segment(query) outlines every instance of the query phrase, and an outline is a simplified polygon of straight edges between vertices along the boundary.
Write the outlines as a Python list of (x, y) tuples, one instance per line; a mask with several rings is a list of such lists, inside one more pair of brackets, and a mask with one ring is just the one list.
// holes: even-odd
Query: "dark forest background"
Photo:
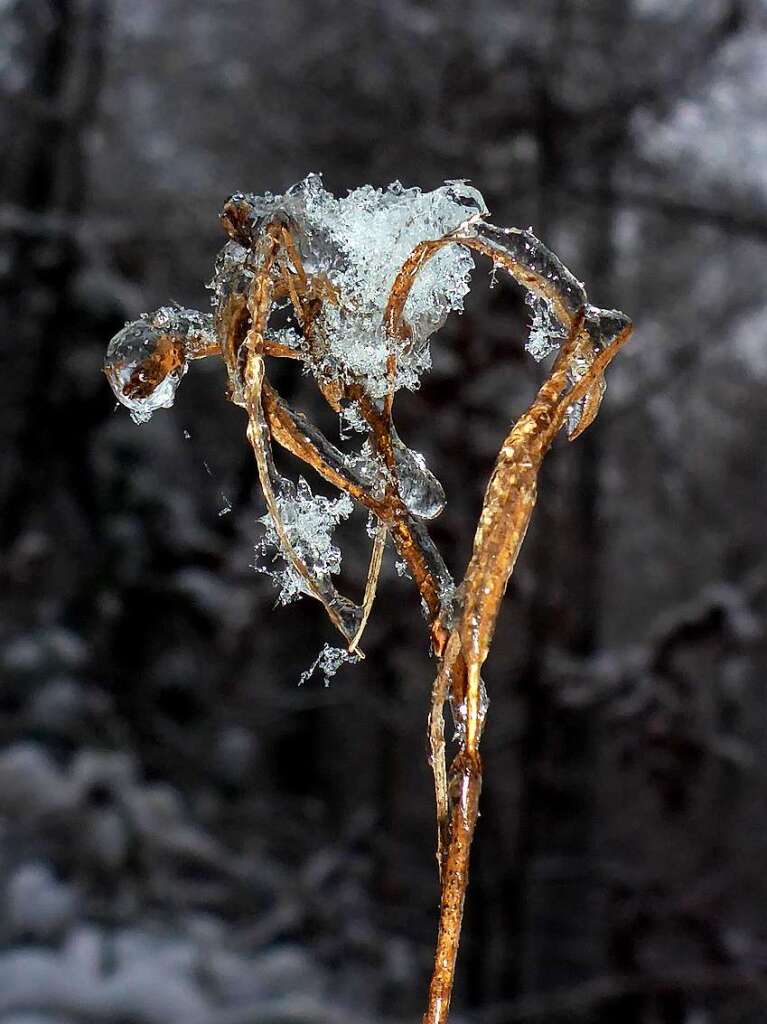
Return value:
[[(486, 676), (492, 704), (484, 745), (486, 775), (456, 997), (455, 1024), (583, 1021), (606, 1024), (761, 1024), (767, 1017), (767, 708), (765, 696), (767, 338), (767, 8), (763, 0), (383, 0), (264, 3), (251, 0), (1, 0), (0, 5), (0, 645), (0, 1024), (364, 1024), (415, 1021), (422, 1012), (436, 922), (433, 804), (424, 730), (432, 668), (416, 595), (388, 561), (360, 666), (344, 668), (329, 686), (296, 683), (332, 632), (315, 602), (275, 610), (272, 583), (251, 569), (261, 507), (241, 412), (225, 401), (223, 367), (194, 365), (173, 408), (139, 429), (115, 403), (100, 370), (108, 339), (125, 321), (171, 300), (206, 310), (221, 202), (235, 189), (280, 191), (315, 169), (333, 191), (398, 179), (427, 188), (465, 176), (484, 192), (495, 224), (531, 226), (586, 283), (592, 302), (627, 310), (638, 333), (610, 369), (608, 395), (596, 425), (572, 446), (560, 441), (545, 466), (535, 521), (512, 582)], [(398, 403), (401, 436), (424, 454), (446, 486), (449, 504), (432, 531), (454, 570), (463, 570), (489, 469), (506, 428), (532, 394), (541, 371), (522, 351), (528, 316), (520, 294), (479, 265), (465, 315), (450, 322), (433, 346), (435, 366), (421, 390)], [(349, 538), (347, 590), (363, 573), (363, 542)], [(282, 367), (278, 385), (300, 404), (305, 381)]]

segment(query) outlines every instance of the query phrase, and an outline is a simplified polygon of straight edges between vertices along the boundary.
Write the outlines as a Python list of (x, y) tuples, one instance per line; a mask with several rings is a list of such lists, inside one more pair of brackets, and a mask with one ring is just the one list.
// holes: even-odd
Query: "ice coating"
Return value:
[(601, 309), (587, 304), (585, 312), (584, 326), (588, 333), (595, 351), (600, 351), (606, 348), (615, 341), (619, 334), (631, 324), (630, 318), (622, 312), (614, 309)]
[[(586, 342), (580, 346), (580, 354), (575, 356), (570, 362), (568, 377), (571, 387), (575, 386), (584, 376), (597, 356), (615, 342), (621, 334), (630, 324), (629, 318), (618, 310), (605, 310), (589, 305), (585, 311), (583, 326)], [(573, 439), (578, 436), (593, 419), (598, 410), (606, 390), (605, 376), (598, 376), (586, 394), (567, 408), (565, 420), (565, 428), (568, 438)]]
[(482, 251), (492, 258), (497, 254), (499, 261), (524, 286), (539, 291), (542, 284), (545, 288), (548, 300), (552, 305), (552, 313), (564, 326), (587, 302), (585, 288), (555, 254), (550, 250), (528, 229), (500, 228), (485, 221), (476, 221), (472, 226), (471, 235), (485, 244)]
[(249, 250), (232, 239), (223, 248), (217, 255), (214, 267), (214, 275), (207, 287), (215, 293), (212, 301), (214, 305), (219, 306), (233, 293), (245, 294), (253, 279), (253, 272), (246, 266)]
[[(458, 703), (451, 694), (448, 699), (454, 724), (454, 740), (463, 743), (465, 739), (467, 710), (465, 701)], [(490, 702), (484, 681), (480, 677), (480, 691), (479, 712), (480, 730), (483, 728)]]
[(441, 483), (428, 468), (423, 455), (406, 447), (393, 427), (391, 435), (396, 467), (396, 480), (391, 481), (385, 467), (368, 441), (362, 448), (359, 454), (345, 459), (346, 472), (361, 480), (379, 494), (383, 494), (388, 482), (393, 485), (406, 508), (414, 516), (420, 519), (432, 519), (438, 517), (445, 505), (445, 494)]

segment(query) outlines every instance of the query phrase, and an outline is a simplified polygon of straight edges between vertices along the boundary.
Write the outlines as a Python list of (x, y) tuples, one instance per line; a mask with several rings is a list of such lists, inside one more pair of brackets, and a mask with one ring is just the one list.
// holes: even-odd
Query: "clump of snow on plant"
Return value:
[[(337, 198), (323, 188), (321, 176), (312, 173), (282, 196), (246, 196), (260, 219), (282, 212), (289, 217), (307, 273), (325, 275), (341, 297), (337, 305), (326, 301), (318, 318), (318, 334), (324, 339), (325, 349), (313, 367), (318, 376), (362, 380), (372, 397), (382, 397), (388, 389), (386, 359), (397, 343), (385, 335), (384, 314), (389, 293), (401, 266), (419, 242), (435, 239), (488, 212), (480, 192), (463, 181), (449, 182), (429, 193), (394, 182), (384, 189), (365, 185)], [(441, 249), (419, 272), (405, 305), (405, 317), (413, 333), (407, 353), (399, 344), (396, 387), (417, 388), (420, 375), (431, 365), (427, 339), (443, 324), (450, 311), (461, 311), (474, 261), (470, 252), (459, 245)]]
[[(276, 499), (280, 518), (291, 546), (315, 578), (326, 578), (341, 571), (341, 551), (332, 541), (332, 533), (340, 521), (348, 517), (353, 509), (353, 501), (345, 494), (335, 499), (313, 494), (305, 478), (300, 478), (297, 485), (283, 478)], [(271, 517), (268, 513), (258, 521), (264, 525), (264, 534), (256, 547), (257, 557), (256, 568), (272, 577), (279, 589), (278, 602), (284, 606), (308, 592), (306, 583), (282, 554), (278, 533)]]

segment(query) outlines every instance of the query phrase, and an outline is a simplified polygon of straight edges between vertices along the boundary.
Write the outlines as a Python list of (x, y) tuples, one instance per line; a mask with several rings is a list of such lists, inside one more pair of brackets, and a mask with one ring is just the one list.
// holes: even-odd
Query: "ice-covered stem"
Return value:
[[(249, 417), (248, 436), (256, 457), (261, 486), (283, 553), (309, 590), (322, 604), (351, 647), (355, 649), (372, 603), (385, 538), (379, 534), (373, 549), (363, 605), (358, 607), (338, 593), (328, 578), (313, 575), (295, 549), (282, 522), (276, 492), (278, 481), (271, 454), (271, 437), (317, 470), (321, 475), (369, 509), (391, 531), (398, 550), (407, 563), (431, 612), (436, 616), (441, 608), (440, 589), (444, 590), (447, 571), (422, 530), (418, 530), (396, 489), (387, 488), (383, 498), (377, 498), (354, 470), (351, 462), (301, 415), (292, 411), (265, 379), (263, 354), (281, 355), (267, 337), (266, 325), (275, 290), (272, 271), (282, 248), (290, 254), (291, 273), (283, 268), (281, 282), (291, 296), (291, 301), (303, 309), (308, 285), (286, 227), (276, 222), (267, 226), (258, 242), (256, 268), (246, 291), (232, 291), (218, 312), (217, 318), (223, 355), (228, 366), (233, 400), (246, 408)], [(395, 466), (390, 415), (377, 409), (361, 387), (347, 389), (358, 398), (385, 450), (386, 466)], [(301, 315), (305, 331), (309, 325), (309, 317), (305, 310)], [(297, 272), (298, 280), (292, 283), (292, 272)]]
[[(475, 538), (472, 557), (465, 576), (460, 622), (449, 641), (435, 684), (430, 727), (440, 843), (445, 853), (439, 853), (441, 892), (439, 928), (425, 1024), (442, 1024), (448, 1017), (469, 875), (469, 864), (482, 781), (482, 768), (479, 747), (482, 725), (480, 670), (488, 651), (502, 597), (526, 533), (535, 500), (539, 467), (564, 418), (563, 395), (568, 388), (567, 361), (584, 319), (581, 311), (574, 319), (570, 337), (551, 374), (527, 412), (520, 417), (503, 444), (488, 485)], [(441, 718), (448, 677), (453, 691), (463, 696), (465, 715), (461, 748), (446, 777)]]
[[(282, 600), (304, 591), (319, 599), (348, 642), (348, 653), (326, 645), (315, 665), (328, 677), (343, 660), (352, 660), (373, 601), (386, 538), (389, 534), (418, 588), (430, 622), (432, 647), (439, 660), (429, 716), (430, 760), (434, 774), (441, 895), (439, 930), (425, 1024), (445, 1024), (449, 1011), (482, 777), (479, 747), (487, 704), (480, 672), (491, 643), (501, 602), (531, 516), (541, 462), (562, 425), (572, 441), (595, 419), (604, 389), (604, 370), (632, 330), (624, 314), (589, 306), (583, 286), (530, 231), (497, 228), (485, 221), (487, 210), (480, 194), (464, 182), (450, 182), (428, 195), (395, 183), (384, 191), (365, 186), (338, 200), (325, 191), (315, 174), (280, 196), (237, 194), (226, 203), (221, 219), (231, 239), (218, 256), (213, 282), (215, 317), (167, 307), (126, 326), (110, 343), (106, 371), (116, 395), (138, 422), (170, 404), (190, 359), (220, 352), (228, 369), (230, 398), (248, 412), (248, 430), (268, 511), (269, 542), (276, 542), (284, 559)], [(429, 362), (428, 341), (450, 310), (461, 309), (472, 261), (469, 251), (487, 256), (526, 290), (534, 316), (527, 348), (538, 360), (560, 348), (551, 373), (502, 444), (486, 493), (464, 582), (456, 589), (425, 525), (445, 504), (440, 483), (399, 439), (392, 418), (394, 394), (401, 387), (414, 387)], [(275, 441), (379, 519), (361, 607), (339, 595), (330, 579), (338, 564), (329, 533), (351, 502), (314, 496), (303, 479), (297, 487), (280, 476), (272, 459)], [(361, 453), (346, 455), (282, 398), (265, 377), (266, 356), (300, 360), (332, 408), (368, 436)], [(448, 698), (456, 726), (460, 749), (447, 769), (443, 713)], [(301, 332), (290, 327), (267, 333), (272, 308), (290, 305)]]
[[(477, 688), (471, 679), (486, 659), (503, 596), (526, 532), (536, 499), (538, 474), (544, 458), (564, 423), (568, 410), (581, 399), (594, 393), (608, 364), (630, 335), (631, 325), (624, 326), (603, 350), (589, 356), (592, 360), (573, 384), (573, 367), (577, 360), (583, 360), (585, 312), (582, 308), (573, 319), (569, 337), (560, 352), (549, 377), (540, 388), (531, 406), (516, 422), (501, 447), (485, 495), (469, 564), (464, 579), (464, 593), (460, 625), (462, 650), (469, 666), (467, 701), (467, 747), (471, 750), (477, 741), (476, 711), (478, 704)], [(593, 415), (587, 408), (582, 415)]]
[[(484, 499), (469, 566), (464, 579), (460, 622), (447, 644), (434, 687), (430, 723), (431, 756), (437, 802), (441, 896), (437, 944), (424, 1024), (444, 1024), (448, 1017), (468, 879), (470, 852), (475, 828), (483, 773), (479, 749), (484, 713), (481, 705), (481, 667), (488, 653), (503, 595), (527, 530), (535, 502), (538, 471), (571, 405), (596, 387), (606, 366), (630, 335), (631, 325), (626, 325), (593, 362), (574, 387), (570, 382), (573, 360), (579, 356), (583, 310), (573, 320), (570, 337), (561, 352), (550, 375), (526, 413), (519, 418), (502, 445)], [(449, 771), (445, 772), (442, 708), (447, 691), (463, 696), (465, 727), (462, 746)]]

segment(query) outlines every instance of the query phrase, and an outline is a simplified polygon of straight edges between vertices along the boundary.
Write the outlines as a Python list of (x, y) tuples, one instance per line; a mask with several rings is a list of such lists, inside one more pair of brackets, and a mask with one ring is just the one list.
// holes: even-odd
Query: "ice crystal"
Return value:
[(371, 512), (369, 512), (366, 520), (365, 529), (368, 536), (372, 539), (376, 537), (379, 529), (379, 522), (375, 514)]
[(557, 319), (550, 302), (532, 292), (527, 292), (526, 297), (526, 303), (530, 307), (532, 316), (528, 337), (525, 346), (528, 353), (539, 362), (558, 348), (566, 334), (562, 325)]
[[(352, 500), (346, 495), (333, 499), (313, 494), (307, 482), (301, 477), (296, 485), (283, 477), (279, 492), (275, 495), (280, 518), (291, 546), (313, 576), (326, 579), (341, 570), (341, 551), (332, 541), (332, 533), (339, 522), (349, 516), (353, 508)], [(266, 529), (256, 548), (257, 556), (256, 568), (272, 577), (279, 588), (278, 603), (286, 605), (308, 592), (305, 581), (283, 555), (276, 526), (268, 513), (259, 520)]]
[(319, 670), (324, 678), (324, 686), (329, 686), (331, 679), (345, 662), (353, 664), (361, 660), (360, 654), (343, 648), (338, 648), (326, 643), (311, 666), (300, 675), (299, 686), (306, 682)]
[(341, 409), (339, 415), (339, 434), (342, 439), (348, 439), (350, 433), (356, 433), (367, 434), (369, 430), (369, 425), (360, 411), (357, 403), (351, 402), (347, 402)]
[(163, 307), (153, 313), (127, 324), (109, 342), (105, 364), (105, 373), (117, 399), (129, 409), (132, 419), (137, 423), (147, 422), (158, 408), (171, 408), (181, 380), (188, 370), (188, 361), (204, 354), (217, 344), (211, 316), (190, 310), (173, 307)]

